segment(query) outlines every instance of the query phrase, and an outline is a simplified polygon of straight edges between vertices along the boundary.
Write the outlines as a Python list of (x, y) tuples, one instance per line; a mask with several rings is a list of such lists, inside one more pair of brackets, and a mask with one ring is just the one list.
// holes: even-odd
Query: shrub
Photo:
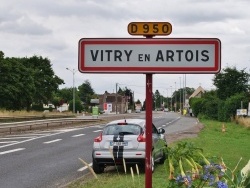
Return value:
[(31, 109), (35, 111), (44, 111), (43, 104), (33, 104)]
[(225, 114), (226, 121), (227, 119), (228, 121), (232, 118), (234, 118), (236, 113), (237, 109), (240, 109), (241, 107), (241, 102), (243, 102), (243, 108), (247, 108), (248, 103), (248, 99), (244, 93), (240, 93), (242, 94), (237, 94), (233, 96), (232, 96), (225, 101), (225, 108), (224, 106)]
[[(83, 111), (83, 106), (80, 100), (76, 100), (75, 103), (75, 114), (78, 110), (80, 113)], [(72, 111), (73, 111), (73, 103), (72, 99), (69, 103), (69, 110)]]
[(217, 120), (218, 118), (218, 106), (220, 102), (220, 98), (219, 100), (217, 97), (213, 97), (211, 98), (205, 99), (203, 103), (204, 114), (206, 114), (206, 116), (210, 119)]
[(225, 106), (225, 101), (220, 101), (218, 105), (218, 121), (222, 122), (226, 122), (229, 121), (229, 118), (227, 118)]
[(203, 104), (204, 100), (204, 98), (192, 98), (190, 101), (191, 106), (193, 114), (194, 114), (197, 118), (199, 114), (202, 113)]

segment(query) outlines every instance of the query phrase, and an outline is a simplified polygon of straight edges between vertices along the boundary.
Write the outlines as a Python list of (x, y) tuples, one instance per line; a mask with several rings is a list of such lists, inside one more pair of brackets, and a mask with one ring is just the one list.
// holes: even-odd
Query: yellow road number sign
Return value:
[(128, 26), (128, 33), (131, 35), (167, 35), (171, 34), (172, 30), (172, 25), (168, 22), (130, 22)]

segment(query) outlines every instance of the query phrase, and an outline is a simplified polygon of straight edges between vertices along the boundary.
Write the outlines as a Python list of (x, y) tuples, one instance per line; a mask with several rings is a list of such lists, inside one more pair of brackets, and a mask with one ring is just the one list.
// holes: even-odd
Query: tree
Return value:
[(95, 93), (93, 89), (89, 80), (85, 80), (85, 82), (81, 85), (78, 87), (80, 100), (84, 103), (85, 109), (85, 110), (89, 110), (88, 109), (90, 105), (90, 101), (92, 97)]
[(141, 102), (138, 98), (137, 101), (136, 100), (135, 104), (141, 104)]
[(4, 58), (4, 54), (1, 50), (0, 53), (0, 63)]
[(238, 93), (244, 93), (249, 92), (249, 87), (250, 89), (248, 82), (250, 77), (249, 73), (246, 72), (245, 69), (240, 70), (238, 71), (235, 66), (234, 68), (227, 67), (220, 73), (216, 74), (213, 79), (213, 83), (217, 88), (217, 95), (219, 99), (225, 100), (230, 97)]
[(159, 91), (157, 90), (156, 90), (153, 96), (154, 96), (153, 101), (155, 108), (161, 108), (162, 98)]
[(119, 87), (118, 91), (117, 92), (118, 94), (124, 96), (125, 94), (125, 90), (123, 90)]
[(20, 59), (14, 58), (5, 58), (7, 59), (2, 59), (0, 65), (0, 78), (1, 76), (0, 85), (0, 106), (9, 110), (20, 110), (26, 107), (26, 108), (29, 112), (32, 102), (33, 98), (33, 94), (35, 90), (34, 80), (32, 76), (32, 70), (29, 69), (24, 66), (22, 61)]
[(38, 57), (39, 56), (34, 56), (30, 58), (23, 58), (24, 65), (32, 70), (32, 76), (34, 79), (35, 88), (36, 88), (35, 92), (33, 96), (33, 102), (36, 103), (43, 103), (47, 104), (48, 102), (52, 100), (53, 94), (53, 92), (57, 91), (59, 86), (59, 85), (64, 84), (63, 80), (57, 76), (55, 74), (52, 68), (52, 64), (48, 58)]
[(9, 110), (20, 110), (26, 108), (27, 111), (29, 111), (32, 104), (42, 104), (47, 103), (52, 100), (54, 91), (57, 91), (59, 85), (63, 83), (62, 79), (55, 75), (50, 62), (47, 58), (45, 58), (34, 56), (30, 58), (4, 58), (4, 53), (0, 51), (0, 107), (5, 108)]
[(127, 97), (126, 98), (128, 103), (129, 109), (132, 109), (134, 105), (134, 96), (132, 90), (126, 87), (122, 89), (122, 88), (119, 87), (118, 91), (117, 92), (119, 95)]
[[(63, 89), (59, 89), (55, 94), (56, 97), (59, 97), (61, 102), (65, 103), (69, 103), (69, 101), (73, 100), (73, 91), (72, 89), (74, 88), (61, 88)], [(75, 92), (76, 96), (75, 94), (76, 99), (80, 99), (78, 95), (78, 92), (76, 88), (75, 87)]]

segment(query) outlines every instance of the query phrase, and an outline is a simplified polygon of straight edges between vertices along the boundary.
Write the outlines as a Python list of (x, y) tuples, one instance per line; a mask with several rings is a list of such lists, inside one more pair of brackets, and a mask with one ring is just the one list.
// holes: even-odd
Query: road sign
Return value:
[(167, 35), (171, 34), (172, 30), (172, 25), (168, 22), (130, 22), (128, 26), (128, 33), (131, 35)]
[(165, 38), (140, 39), (130, 38), (84, 38), (79, 41), (79, 71), (85, 73), (158, 73), (162, 74), (169, 73), (217, 73), (220, 71), (221, 51), (221, 43), (219, 39), (213, 38), (173, 38), (169, 39)]

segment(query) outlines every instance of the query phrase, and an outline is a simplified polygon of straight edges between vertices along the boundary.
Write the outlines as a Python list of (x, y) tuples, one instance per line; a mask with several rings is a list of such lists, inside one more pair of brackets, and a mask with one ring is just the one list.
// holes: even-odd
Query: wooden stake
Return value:
[(226, 129), (224, 123), (222, 125), (222, 132), (226, 132)]

